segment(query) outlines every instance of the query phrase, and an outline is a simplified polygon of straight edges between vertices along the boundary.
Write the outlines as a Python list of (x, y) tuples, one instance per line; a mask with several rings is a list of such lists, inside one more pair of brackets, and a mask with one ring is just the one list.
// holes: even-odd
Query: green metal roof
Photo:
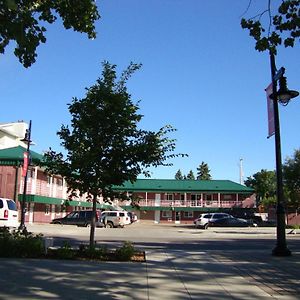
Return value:
[(186, 180), (164, 179), (138, 179), (133, 183), (129, 182), (125, 182), (122, 186), (117, 186), (113, 188), (117, 191), (148, 192), (212, 192), (235, 193), (244, 193), (249, 194), (254, 192), (253, 189), (229, 180)]
[[(24, 152), (26, 152), (25, 148), (21, 146), (17, 146), (17, 147), (8, 148), (0, 150), (0, 165), (20, 165), (23, 161)], [(43, 159), (43, 155), (40, 154), (31, 150), (30, 151), (31, 159), (32, 163), (38, 163)]]

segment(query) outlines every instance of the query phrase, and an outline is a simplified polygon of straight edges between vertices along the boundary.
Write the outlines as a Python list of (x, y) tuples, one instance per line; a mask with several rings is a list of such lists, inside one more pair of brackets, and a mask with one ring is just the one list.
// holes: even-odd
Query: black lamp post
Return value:
[(20, 230), (26, 231), (25, 221), (26, 205), (26, 196), (27, 186), (28, 170), (28, 166), (30, 163), (30, 153), (31, 133), (31, 121), (30, 119), (29, 127), (26, 131), (24, 139), (20, 140), (27, 144), (27, 151), (26, 149), (27, 155), (27, 164), (25, 167), (25, 159), (24, 161), (23, 168), (25, 168), (25, 170), (24, 183), (23, 192), (21, 204), (21, 220), (20, 224), (19, 229)]
[[(286, 234), (285, 230), (286, 226), (285, 219), (284, 196), (283, 187), (282, 164), (281, 151), (280, 128), (279, 118), (278, 101), (283, 105), (287, 105), (291, 99), (298, 96), (300, 94), (296, 91), (288, 90), (286, 82), (286, 77), (283, 76), (285, 72), (285, 68), (282, 68), (277, 71), (275, 61), (275, 55), (270, 51), (270, 58), (273, 93), (269, 97), (273, 100), (274, 114), (274, 123), (275, 141), (276, 163), (277, 192), (277, 203), (276, 207), (277, 223), (277, 243), (275, 247), (272, 251), (272, 255), (277, 256), (290, 256), (292, 252), (288, 249), (286, 241)], [(277, 81), (279, 81), (279, 89), (277, 92)]]

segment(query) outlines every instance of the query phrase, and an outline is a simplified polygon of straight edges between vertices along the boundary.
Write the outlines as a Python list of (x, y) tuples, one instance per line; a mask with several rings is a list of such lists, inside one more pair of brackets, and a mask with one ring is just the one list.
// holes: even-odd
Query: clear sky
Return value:
[[(59, 137), (55, 134), (61, 125), (69, 123), (70, 117), (67, 105), (75, 97), (84, 97), (85, 88), (91, 86), (101, 74), (101, 63), (105, 60), (117, 65), (120, 73), (131, 62), (142, 63), (143, 67), (129, 80), (128, 87), (134, 101), (140, 100), (140, 112), (145, 115), (139, 126), (149, 130), (156, 130), (169, 123), (178, 130), (170, 136), (177, 139), (177, 152), (190, 154), (188, 158), (178, 158), (173, 160), (174, 167), (160, 167), (152, 170), (152, 178), (173, 178), (178, 168), (186, 175), (192, 169), (196, 175), (196, 169), (203, 160), (209, 165), (213, 179), (227, 179), (239, 182), (239, 160), (243, 159), (244, 179), (263, 169), (275, 170), (275, 154), (274, 137), (267, 139), (267, 107), (264, 89), (270, 82), (270, 68), (268, 54), (255, 51), (253, 39), (240, 26), (240, 20), (248, 5), (249, 0), (211, 0), (103, 0), (97, 2), (101, 16), (96, 25), (98, 35), (96, 40), (90, 40), (83, 34), (64, 29), (60, 22), (47, 26), (47, 42), (39, 47), (37, 62), (26, 70), (12, 53), (12, 47), (7, 49), (5, 54), (0, 56), (0, 73), (1, 105), (0, 122), (32, 121), (32, 137), (36, 145), (31, 149), (40, 153), (50, 147), (61, 152)], [(283, 161), (300, 147), (299, 131), (300, 125), (300, 96), (286, 107), (280, 107), (282, 150)], [(300, 76), (299, 43), (292, 49), (279, 48), (277, 59), (277, 67), (285, 66), (289, 88), (300, 90)], [(253, 0), (251, 8), (245, 16), (252, 17), (265, 8), (268, 0)]]

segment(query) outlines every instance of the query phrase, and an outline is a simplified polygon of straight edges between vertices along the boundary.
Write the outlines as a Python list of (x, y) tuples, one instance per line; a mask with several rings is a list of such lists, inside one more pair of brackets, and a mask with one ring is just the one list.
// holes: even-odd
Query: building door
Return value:
[(161, 202), (161, 194), (155, 194), (155, 206), (160, 206)]
[(175, 211), (175, 223), (180, 224), (181, 216), (181, 212), (179, 211)]
[[(154, 216), (155, 220), (154, 221), (155, 223), (159, 223), (160, 221), (160, 210), (155, 210)], [(160, 206), (161, 202), (161, 195), (159, 194), (155, 194), (155, 204), (153, 205), (158, 206)]]

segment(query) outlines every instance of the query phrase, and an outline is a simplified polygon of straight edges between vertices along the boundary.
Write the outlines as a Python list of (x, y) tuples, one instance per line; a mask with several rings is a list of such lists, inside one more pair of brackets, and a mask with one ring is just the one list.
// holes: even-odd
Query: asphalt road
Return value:
[[(156, 248), (178, 250), (201, 250), (205, 251), (210, 250), (237, 250), (241, 251), (255, 249), (259, 249), (271, 252), (276, 244), (276, 228), (272, 227), (226, 228), (210, 228), (206, 230), (193, 228), (195, 227), (191, 225), (159, 224), (154, 224), (151, 222), (140, 222), (121, 228), (96, 228), (95, 233), (95, 240), (98, 245), (105, 245), (109, 247), (114, 248), (120, 245), (125, 241), (129, 241), (133, 242), (136, 248), (145, 249)], [(54, 246), (60, 246), (67, 240), (74, 246), (83, 243), (88, 243), (90, 235), (90, 228), (79, 227), (68, 225), (34, 224), (36, 225), (27, 225), (28, 231), (36, 234), (39, 233), (46, 237), (52, 237), (54, 241)], [(300, 230), (295, 234), (289, 234), (290, 230), (286, 230), (287, 244), (292, 252), (300, 252)]]

